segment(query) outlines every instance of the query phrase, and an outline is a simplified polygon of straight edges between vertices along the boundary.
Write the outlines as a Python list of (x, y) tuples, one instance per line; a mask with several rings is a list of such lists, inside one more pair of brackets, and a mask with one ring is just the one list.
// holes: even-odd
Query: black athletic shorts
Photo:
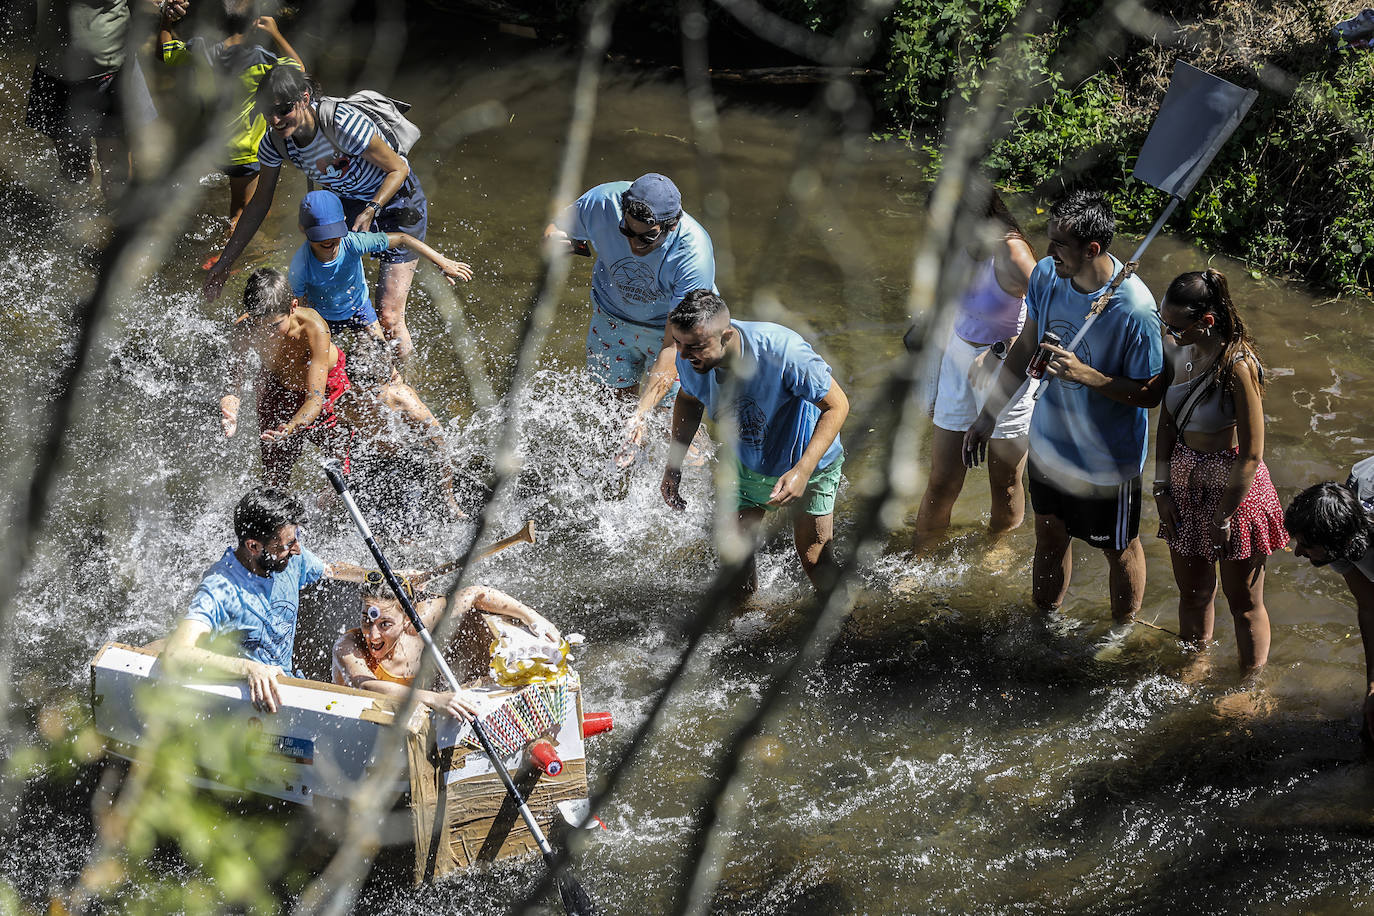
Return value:
[(1055, 516), (1064, 523), (1070, 536), (1078, 538), (1099, 549), (1123, 549), (1138, 536), (1142, 497), (1141, 476), (1117, 485), (1100, 485), (1070, 478), (1062, 474), (1049, 475), (1033, 459), (1029, 462), (1028, 485), (1033, 511), (1038, 515)]

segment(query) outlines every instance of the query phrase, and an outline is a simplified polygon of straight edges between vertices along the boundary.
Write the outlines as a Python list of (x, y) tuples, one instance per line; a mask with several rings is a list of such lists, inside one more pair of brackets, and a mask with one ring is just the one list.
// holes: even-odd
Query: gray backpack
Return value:
[(1346, 483), (1346, 487), (1353, 491), (1367, 510), (1374, 511), (1374, 455), (1362, 460), (1354, 465)]
[(372, 90), (361, 90), (345, 98), (321, 97), (317, 110), (317, 120), (326, 137), (332, 145), (339, 149), (335, 127), (336, 107), (341, 101), (363, 112), (375, 125), (392, 148), (403, 157), (409, 152), (421, 136), (421, 130), (404, 116), (411, 108), (410, 103), (390, 98)]

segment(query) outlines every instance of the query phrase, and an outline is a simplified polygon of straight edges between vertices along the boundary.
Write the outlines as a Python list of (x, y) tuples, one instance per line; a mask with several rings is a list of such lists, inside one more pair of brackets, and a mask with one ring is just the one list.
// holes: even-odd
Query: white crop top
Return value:
[[(1224, 391), (1220, 379), (1220, 368), (1215, 366), (1209, 374), (1200, 378), (1174, 384), (1167, 389), (1164, 402), (1179, 431), (1185, 430), (1203, 434), (1215, 434), (1236, 426), (1236, 408), (1234, 395)], [(1239, 354), (1234, 362), (1245, 360), (1245, 354)]]

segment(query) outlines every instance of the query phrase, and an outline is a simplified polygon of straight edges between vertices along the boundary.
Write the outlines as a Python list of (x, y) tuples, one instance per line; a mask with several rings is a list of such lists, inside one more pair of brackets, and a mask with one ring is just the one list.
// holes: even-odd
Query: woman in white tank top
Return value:
[[(994, 189), (984, 181), (971, 185), (967, 198), (979, 192), (987, 196), (978, 205), (984, 207), (984, 235), (995, 237), (990, 245), (982, 239), (972, 239), (966, 248), (975, 265), (941, 363), (931, 411), (933, 423), (929, 479), (917, 515), (914, 547), (919, 550), (929, 546), (947, 530), (954, 505), (962, 489), (966, 472), (963, 456), (963, 435), (977, 417), (987, 396), (989, 385), (1024, 321), (1027, 284), (1036, 263), (1035, 254), (1025, 235)], [(1024, 492), (1021, 482), (1027, 451), (1031, 400), (1028, 394), (1004, 410), (989, 446), (988, 472), (991, 495), (989, 534), (996, 537), (1018, 527), (1024, 518)]]

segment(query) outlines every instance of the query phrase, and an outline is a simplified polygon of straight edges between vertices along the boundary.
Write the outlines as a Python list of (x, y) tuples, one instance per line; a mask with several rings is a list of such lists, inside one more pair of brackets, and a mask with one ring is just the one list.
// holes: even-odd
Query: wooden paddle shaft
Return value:
[[(532, 520), (528, 520), (519, 531), (497, 542), (477, 553), (473, 560), (483, 559), (518, 543), (537, 543), (537, 534)], [(433, 579), (458, 569), (462, 566), (462, 560), (453, 560), (413, 577), (411, 581), (414, 587), (418, 587)]]

